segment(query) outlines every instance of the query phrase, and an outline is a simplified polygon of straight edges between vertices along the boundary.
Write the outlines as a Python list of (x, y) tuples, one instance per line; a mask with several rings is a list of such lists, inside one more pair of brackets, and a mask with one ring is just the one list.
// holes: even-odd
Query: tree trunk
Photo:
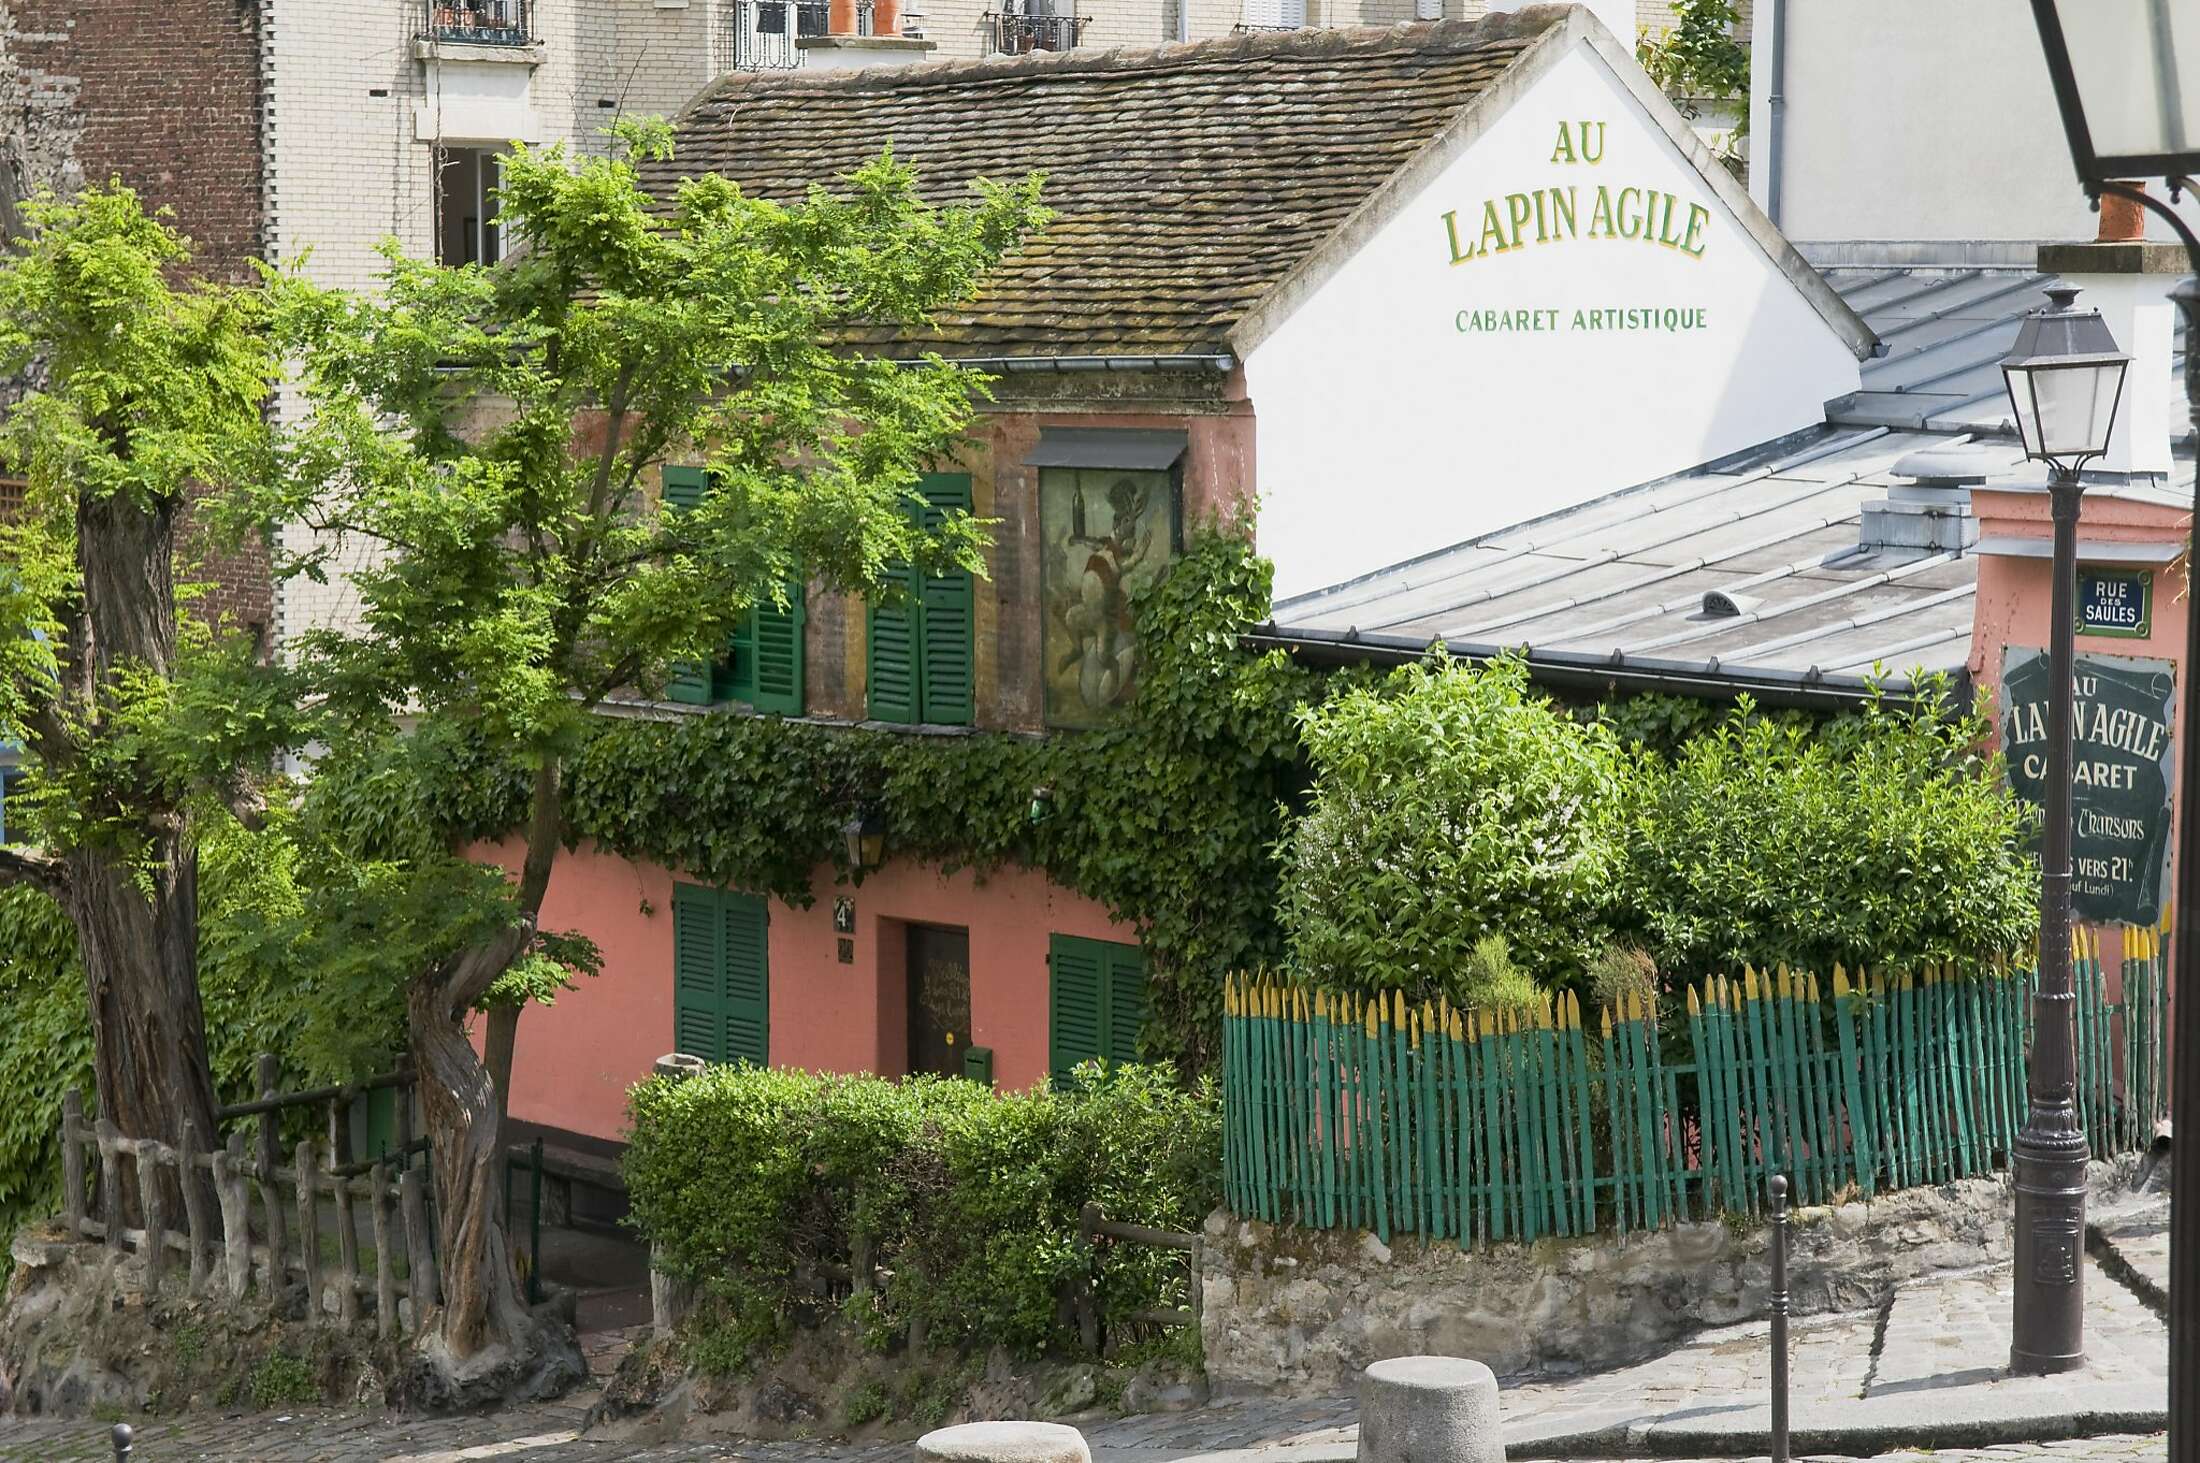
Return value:
[(443, 1303), (405, 1388), (412, 1402), (438, 1412), (559, 1395), (585, 1376), (585, 1365), (568, 1329), (543, 1323), (525, 1305), (499, 1199), (502, 1159), (498, 1087), (466, 1037), (465, 1022), (488, 988), (530, 944), (563, 825), (557, 763), (548, 758), (536, 778), (526, 863), (518, 889), (519, 923), (418, 977), (408, 993), (408, 1019), (419, 1094), (430, 1138), (438, 1189), (439, 1253), (443, 1270)]
[(493, 1006), (486, 1014), (484, 1049), (484, 1058), (495, 1095), (496, 1141), (500, 1152), (504, 1146), (510, 1106), (510, 1090), (516, 1047), (516, 1034), (523, 1008), (522, 1004)]

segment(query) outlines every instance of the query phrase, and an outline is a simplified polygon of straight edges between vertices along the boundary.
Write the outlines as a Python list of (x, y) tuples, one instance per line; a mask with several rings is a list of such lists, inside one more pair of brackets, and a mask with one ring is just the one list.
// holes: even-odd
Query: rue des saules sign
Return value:
[[(2074, 662), (2073, 833), (2073, 908), (2079, 918), (2095, 922), (2152, 925), (2160, 920), (2173, 788), (2175, 673), (2168, 660), (2078, 654)], [(2006, 769), (2014, 789), (2036, 808), (2044, 805), (2050, 682), (2048, 656), (2040, 649), (2011, 647), (2005, 651), (2001, 712)]]
[[(1608, 139), (1632, 135), (1592, 118), (1558, 121), (1548, 162), (1555, 176), (1543, 184), (1489, 196), (1441, 213), (1442, 232), (1452, 266), (1489, 271), (1504, 257), (1544, 248), (1594, 245), (1657, 250), (1684, 261), (1701, 262), (1712, 248), (1713, 212), (1706, 203), (1625, 177), (1620, 164), (1605, 172)], [(1499, 295), (1457, 310), (1453, 323), (1460, 334), (1696, 332), (1710, 328), (1710, 313), (1699, 299), (1631, 297), (1591, 286), (1590, 280), (1618, 278), (1609, 260), (1583, 260), (1583, 286), (1567, 298), (1524, 299)]]

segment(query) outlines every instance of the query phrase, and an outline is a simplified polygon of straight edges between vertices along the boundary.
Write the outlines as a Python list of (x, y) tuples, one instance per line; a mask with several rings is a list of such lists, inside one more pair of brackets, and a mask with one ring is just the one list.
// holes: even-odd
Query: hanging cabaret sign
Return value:
[[(2073, 836), (2072, 908), (2080, 920), (2152, 926), (2161, 918), (2174, 777), (2175, 674), (2167, 660), (2080, 655), (2074, 661)], [(2048, 744), (2049, 661), (2042, 649), (2010, 647), (2005, 652), (2001, 705), (2004, 752), (2012, 788), (2036, 808), (2043, 806)]]

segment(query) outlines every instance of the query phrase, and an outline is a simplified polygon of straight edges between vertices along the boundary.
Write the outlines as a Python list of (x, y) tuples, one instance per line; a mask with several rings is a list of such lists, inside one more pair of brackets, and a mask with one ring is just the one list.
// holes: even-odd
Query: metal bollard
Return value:
[(134, 1437), (133, 1429), (128, 1424), (117, 1424), (112, 1428), (110, 1436), (115, 1458), (118, 1463), (126, 1463), (131, 1454)]
[(1787, 1179), (1777, 1173), (1768, 1180), (1772, 1223), (1771, 1246), (1771, 1463), (1789, 1463), (1789, 1351), (1788, 1320), (1790, 1307), (1788, 1257), (1790, 1222)]

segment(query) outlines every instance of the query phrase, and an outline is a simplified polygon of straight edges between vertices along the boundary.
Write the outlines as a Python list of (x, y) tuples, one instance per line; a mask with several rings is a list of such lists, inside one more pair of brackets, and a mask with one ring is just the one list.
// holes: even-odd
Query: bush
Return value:
[(1475, 945), (1499, 934), (1522, 973), (1545, 984), (1578, 976), (1603, 944), (1608, 907), (1624, 863), (1625, 761), (1608, 726), (1577, 723), (1530, 690), (1524, 663), (1510, 656), (1477, 670), (1453, 662), (1402, 668), (1380, 687), (1348, 689), (1302, 715), (1303, 739), (1318, 780), (1310, 807), (1287, 842), (1283, 917), (1296, 970), (1323, 988), (1369, 991), (1402, 988), (1411, 1000), (1445, 997), (1464, 1004)]
[(1691, 741), (1671, 760), (1647, 755), (1630, 829), (1627, 904), (1660, 968), (1684, 976), (1783, 963), (1824, 973), (1834, 964), (1899, 966), (1939, 960), (1970, 961), (2026, 949), (2037, 934), (2037, 871), (2023, 844), (2030, 815), (2003, 779), (1986, 720), (1976, 710), (1956, 716), (1937, 690), (1902, 708), (1877, 703), (1811, 737), (1798, 727), (1753, 719), (1745, 700), (1715, 732)]
[[(1195, 1229), (1220, 1198), (1220, 1115), (1213, 1087), (1180, 1088), (1170, 1067), (1088, 1068), (1075, 1088), (1002, 1095), (970, 1082), (922, 1077), (905, 1081), (723, 1066), (683, 1083), (654, 1078), (633, 1090), (626, 1171), (636, 1227), (660, 1250), (660, 1264), (702, 1286), (707, 1296), (698, 1348), (718, 1371), (735, 1370), (806, 1322), (818, 1320), (860, 1232), (887, 1277), (883, 1293), (850, 1309), (875, 1342), (921, 1324), (935, 1345), (1006, 1346), (1023, 1356), (1074, 1349), (1078, 1337), (1057, 1303), (1081, 1264), (1075, 1238), (1082, 1205), (1096, 1202), (1110, 1219), (1181, 1230)], [(1122, 1247), (1101, 1268), (1105, 1314), (1183, 1303), (1183, 1261), (1172, 1253)]]

